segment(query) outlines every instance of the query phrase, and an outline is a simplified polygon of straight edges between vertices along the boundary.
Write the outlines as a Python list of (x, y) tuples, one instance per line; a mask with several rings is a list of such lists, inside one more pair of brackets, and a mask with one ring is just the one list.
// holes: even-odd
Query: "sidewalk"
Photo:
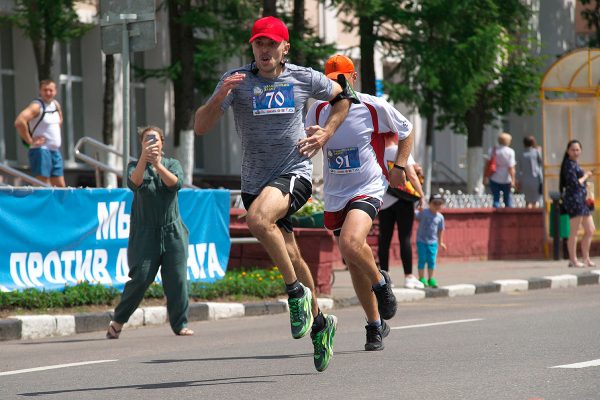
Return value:
[[(597, 268), (568, 268), (566, 260), (554, 261), (547, 260), (443, 262), (438, 265), (435, 275), (440, 287), (436, 289), (404, 289), (404, 274), (401, 266), (392, 266), (390, 273), (398, 302), (415, 301), (430, 297), (453, 297), (498, 292), (523, 291), (537, 289), (547, 289), (588, 285), (598, 285), (600, 280), (600, 258), (594, 258)], [(21, 316), (0, 320), (0, 340), (38, 339), (46, 337), (71, 335), (76, 333), (97, 332), (101, 338), (112, 316), (110, 311), (96, 313), (83, 313), (72, 315), (39, 315)], [(287, 300), (283, 300), (258, 303), (190, 303), (189, 322), (283, 313), (287, 313)], [(319, 297), (319, 306), (324, 311), (358, 304), (348, 270), (336, 270), (331, 298)], [(126, 327), (137, 327), (167, 323), (166, 306), (140, 308), (134, 313)]]
[[(591, 259), (597, 264), (597, 268), (568, 268), (568, 260), (525, 260), (521, 261), (507, 260), (474, 261), (456, 262), (442, 262), (437, 265), (435, 275), (440, 287), (451, 285), (470, 284), (483, 284), (499, 280), (509, 280), (518, 279), (525, 280), (550, 276), (555, 276), (568, 274), (573, 275), (588, 274), (595, 270), (600, 275), (600, 257)], [(332, 298), (339, 299), (354, 296), (354, 292), (348, 270), (335, 270), (335, 281), (332, 291)], [(390, 268), (390, 275), (396, 288), (404, 288), (404, 272), (400, 265)], [(418, 277), (418, 271), (416, 267), (416, 260), (414, 260), (413, 274)]]

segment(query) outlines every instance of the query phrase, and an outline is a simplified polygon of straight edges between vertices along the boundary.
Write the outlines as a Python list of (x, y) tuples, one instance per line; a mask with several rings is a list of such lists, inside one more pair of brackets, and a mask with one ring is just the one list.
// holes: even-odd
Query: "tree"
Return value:
[(74, 8), (74, 0), (15, 0), (14, 14), (2, 18), (11, 22), (25, 32), (32, 42), (38, 73), (38, 80), (53, 79), (53, 51), (55, 42), (63, 42), (83, 35), (90, 28), (80, 23)]
[[(105, 54), (104, 70), (104, 83), (103, 106), (102, 137), (104, 144), (111, 146), (114, 142), (114, 126), (113, 122), (114, 108), (114, 100), (115, 70), (114, 55), (110, 54)], [(104, 174), (104, 182), (103, 186), (108, 186), (117, 187), (117, 179), (115, 174), (109, 173), (108, 172)], [(110, 152), (107, 156), (107, 163), (111, 166), (115, 164), (115, 155)]]
[(494, 124), (500, 116), (506, 116), (512, 113), (519, 115), (531, 114), (535, 109), (541, 76), (540, 71), (541, 59), (532, 53), (530, 44), (532, 43), (529, 22), (532, 13), (528, 5), (519, 0), (494, 0), (497, 6), (496, 22), (502, 27), (502, 33), (492, 42), (497, 46), (499, 59), (492, 69), (488, 71), (487, 79), (478, 86), (476, 97), (476, 101), (463, 115), (450, 113), (449, 118), (460, 132), (464, 126), (467, 132), (468, 160), (468, 192), (481, 191), (481, 186), (483, 171), (482, 143), (484, 130), (487, 125)]
[[(595, 0), (593, 7), (589, 7), (584, 9), (581, 14), (586, 21), (588, 29), (593, 29), (595, 34), (594, 37), (590, 38), (589, 43), (589, 47), (600, 47), (600, 0)], [(592, 0), (580, 0), (580, 3), (585, 6), (591, 5)]]
[(401, 60), (391, 74), (395, 81), (385, 84), (391, 99), (403, 102), (417, 109), (426, 120), (426, 157), (424, 161), (426, 174), (425, 191), (430, 194), (431, 176), (433, 161), (433, 135), (435, 127), (440, 128), (449, 123), (447, 115), (462, 115), (475, 103), (477, 91), (481, 85), (489, 80), (498, 56), (494, 40), (500, 33), (500, 26), (494, 22), (496, 7), (492, 0), (474, 2), (466, 1), (448, 2), (444, 0), (429, 0), (418, 5), (398, 10), (397, 20), (403, 21), (403, 27), (398, 29), (401, 33), (397, 41), (388, 43), (390, 53)]
[(378, 42), (384, 46), (388, 44), (397, 42), (399, 23), (402, 9), (411, 2), (404, 0), (331, 0), (332, 5), (338, 7), (338, 15), (343, 13), (349, 16), (349, 20), (342, 21), (349, 32), (354, 31), (356, 27), (356, 18), (358, 18), (358, 34), (360, 38), (360, 68), (361, 92), (376, 95), (375, 56), (375, 48)]
[(251, 22), (258, 16), (258, 8), (252, 0), (223, 0), (218, 2), (210, 0), (166, 0), (164, 5), (168, 8), (171, 55), (171, 65), (161, 69), (136, 70), (141, 79), (157, 78), (173, 82), (175, 115), (174, 126), (174, 143), (176, 154), (184, 170), (184, 182), (191, 183), (193, 168), (193, 118), (197, 97), (204, 99), (211, 94), (219, 78), (222, 64), (234, 56), (244, 54)]
[(322, 71), (324, 60), (335, 52), (335, 46), (332, 44), (327, 44), (318, 36), (305, 18), (305, 0), (294, 0), (292, 12), (290, 13), (278, 8), (275, 0), (263, 0), (263, 17), (270, 16), (278, 17), (290, 27), (289, 32), (291, 45), (289, 55), (289, 60), (293, 63), (298, 65), (310, 67)]

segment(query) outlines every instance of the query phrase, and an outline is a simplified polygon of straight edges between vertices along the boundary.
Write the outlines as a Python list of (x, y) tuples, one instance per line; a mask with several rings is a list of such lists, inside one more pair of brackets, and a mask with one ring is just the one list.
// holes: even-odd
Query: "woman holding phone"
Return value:
[(162, 282), (167, 301), (167, 310), (171, 327), (175, 335), (188, 336), (193, 335), (193, 331), (187, 327), (188, 301), (187, 268), (188, 231), (180, 217), (178, 205), (178, 191), (182, 186), (183, 172), (180, 163), (175, 159), (162, 157), (164, 134), (160, 128), (151, 126), (140, 129), (138, 133), (142, 149), (138, 162), (131, 162), (128, 167), (128, 186), (134, 193), (131, 209), (130, 232), (128, 246), (129, 281), (125, 285), (120, 301), (115, 310), (113, 319), (110, 323), (106, 335), (107, 339), (118, 339), (123, 326), (140, 304), (147, 289), (154, 281), (160, 266)]
[[(578, 160), (582, 152), (582, 148), (581, 143), (577, 140), (572, 140), (568, 142), (561, 166), (559, 184), (564, 208), (570, 216), (570, 235), (568, 239), (569, 267), (595, 267), (596, 265), (591, 261), (589, 253), (593, 234), (595, 230), (595, 226), (591, 213), (592, 204), (587, 204), (587, 181), (595, 171), (593, 170), (584, 171), (579, 165)], [(582, 263), (577, 260), (576, 245), (577, 247), (577, 237), (580, 227), (583, 227), (584, 233), (581, 242)]]

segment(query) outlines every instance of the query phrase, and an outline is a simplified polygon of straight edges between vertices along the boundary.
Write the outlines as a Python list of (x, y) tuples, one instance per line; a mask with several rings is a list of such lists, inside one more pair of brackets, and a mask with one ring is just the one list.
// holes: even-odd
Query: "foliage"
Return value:
[[(406, 28), (394, 54), (402, 58), (397, 68), (399, 82), (388, 84), (391, 99), (405, 102), (419, 109), (420, 114), (427, 115), (439, 112), (438, 128), (449, 124), (458, 132), (468, 132), (470, 125), (469, 116), (476, 115), (480, 120), (478, 136), (482, 135), (484, 126), (493, 122), (500, 115), (506, 115), (512, 112), (523, 114), (532, 111), (535, 105), (535, 96), (539, 83), (539, 58), (532, 55), (528, 22), (532, 11), (520, 0), (484, 0), (476, 2), (465, 0), (450, 2), (442, 0), (431, 0), (426, 2), (420, 2), (418, 7), (401, 10)], [(480, 145), (481, 136), (469, 144)]]
[(306, 216), (310, 216), (316, 214), (324, 212), (324, 204), (322, 200), (312, 197), (293, 215), (299, 217)]
[[(180, 17), (179, 23), (194, 28), (194, 69), (195, 87), (203, 97), (210, 95), (219, 79), (223, 64), (233, 57), (248, 54), (248, 42), (251, 25), (259, 14), (259, 6), (256, 1), (246, 0), (222, 0), (218, 1), (206, 0), (192, 0), (192, 7)], [(175, 81), (181, 74), (182, 70), (181, 64), (176, 62), (164, 68), (158, 69), (148, 69), (136, 68), (136, 75), (143, 80), (153, 78)], [(165, 3), (170, 2), (177, 3), (181, 0), (166, 0)]]
[[(586, 8), (581, 12), (582, 17), (586, 20), (588, 29), (594, 29), (594, 36), (590, 38), (589, 43), (589, 47), (600, 47), (600, 0), (594, 0), (594, 4), (592, 7)], [(580, 0), (580, 3), (585, 6), (591, 5), (592, 0)]]
[[(66, 286), (64, 290), (48, 291), (32, 288), (21, 291), (0, 292), (0, 309), (32, 309), (63, 308), (94, 305), (105, 305), (112, 306), (120, 296), (120, 291), (111, 286), (83, 282), (74, 286)], [(224, 278), (213, 283), (191, 283), (189, 294), (191, 298), (210, 300), (221, 298), (230, 298), (245, 299), (249, 297), (256, 298), (270, 298), (282, 295), (286, 290), (279, 270), (275, 267), (270, 269), (253, 269), (237, 271), (228, 271)], [(152, 283), (145, 294), (145, 298), (164, 298), (163, 285)]]
[(463, 113), (475, 103), (475, 96), (480, 86), (491, 78), (491, 72), (498, 58), (496, 38), (501, 37), (499, 24), (489, 23), (496, 8), (492, 0), (484, 0), (480, 2), (459, 1), (450, 3), (443, 0), (431, 0), (426, 2), (421, 2), (418, 7), (408, 8), (399, 11), (400, 19), (404, 21), (405, 28), (397, 45), (390, 47), (392, 53), (402, 59), (393, 72), (398, 82), (385, 84), (392, 99), (401, 101), (418, 109), (423, 116), (431, 116), (441, 107), (459, 115)]
[(92, 27), (80, 23), (77, 14), (74, 9), (75, 0), (15, 0), (14, 14), (2, 16), (1, 21), (9, 22), (22, 29), (31, 40), (34, 48), (34, 53), (38, 67), (38, 76), (39, 80), (52, 78), (52, 54), (55, 41), (64, 42), (82, 35)]
[[(290, 46), (289, 59), (291, 63), (298, 64), (318, 70), (322, 71), (324, 67), (324, 63), (326, 59), (335, 53), (336, 49), (335, 44), (325, 43), (308, 23), (306, 20), (304, 27), (301, 32), (290, 28)], [(291, 16), (284, 12), (280, 17), (286, 24), (289, 28), (291, 21)]]
[(401, 18), (403, 8), (412, 6), (412, 2), (405, 0), (331, 0), (331, 4), (338, 7), (338, 15), (345, 14), (348, 18), (342, 21), (347, 31), (356, 33), (360, 38), (360, 70), (361, 92), (376, 95), (375, 56), (375, 49), (378, 43), (387, 51), (392, 44), (398, 45), (399, 35), (403, 28)]
[(266, 298), (276, 297), (285, 294), (285, 287), (282, 276), (277, 267), (267, 270), (262, 269), (258, 270), (253, 270), (231, 271), (221, 280), (211, 284), (195, 282), (191, 284), (190, 293), (190, 297), (198, 299), (205, 299), (210, 300), (227, 297), (232, 297), (236, 299), (249, 297)]
[(33, 288), (26, 289), (22, 291), (0, 292), (0, 308), (5, 309), (21, 308), (28, 309), (61, 308), (64, 307), (73, 307), (85, 305), (110, 305), (115, 298), (119, 295), (119, 291), (114, 288), (101, 285), (94, 285), (87, 282), (83, 282), (75, 286), (66, 286), (63, 291), (50, 291), (40, 290)]

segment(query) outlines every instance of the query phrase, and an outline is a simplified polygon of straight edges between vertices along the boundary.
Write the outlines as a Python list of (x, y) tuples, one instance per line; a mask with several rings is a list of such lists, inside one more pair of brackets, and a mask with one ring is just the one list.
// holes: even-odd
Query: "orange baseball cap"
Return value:
[(284, 40), (289, 41), (289, 35), (288, 30), (285, 24), (280, 19), (270, 16), (269, 16), (256, 20), (253, 26), (251, 33), (250, 43), (254, 41), (256, 38), (264, 36), (273, 40), (276, 42), (281, 42)]
[(352, 61), (349, 57), (342, 55), (338, 54), (331, 57), (326, 61), (325, 66), (325, 75), (329, 78), (336, 81), (339, 74), (344, 74), (348, 79), (351, 74), (355, 72), (354, 65)]

